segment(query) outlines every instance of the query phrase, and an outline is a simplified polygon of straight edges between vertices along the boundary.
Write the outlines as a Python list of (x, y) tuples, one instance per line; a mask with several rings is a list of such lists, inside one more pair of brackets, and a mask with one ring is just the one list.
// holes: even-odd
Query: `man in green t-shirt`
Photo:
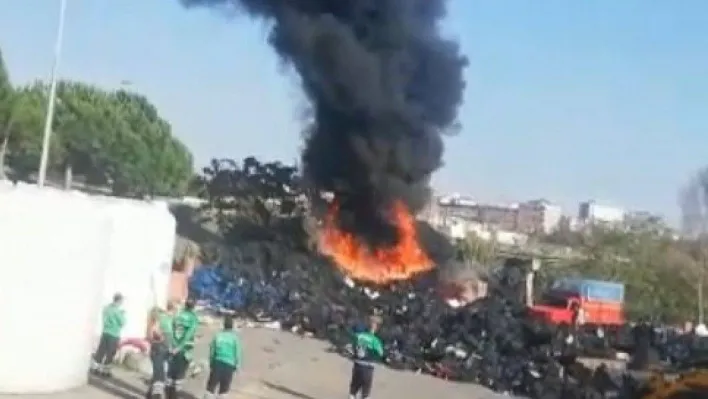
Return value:
[(210, 346), (210, 371), (206, 386), (207, 393), (204, 398), (211, 398), (224, 397), (229, 392), (234, 373), (241, 368), (242, 360), (242, 348), (240, 340), (234, 329), (233, 318), (227, 315), (224, 320), (224, 326), (222, 331), (218, 332), (212, 340)]
[(111, 376), (110, 368), (118, 348), (122, 329), (125, 324), (125, 313), (122, 307), (123, 301), (123, 297), (120, 293), (116, 293), (113, 298), (112, 302), (104, 307), (102, 313), (102, 332), (96, 352), (93, 357), (91, 368), (91, 372), (107, 377)]
[(184, 308), (175, 315), (173, 319), (173, 341), (171, 344), (171, 357), (168, 368), (168, 397), (172, 397), (180, 390), (189, 368), (192, 359), (197, 329), (199, 325), (199, 320), (195, 310), (195, 303), (193, 299), (188, 299), (185, 304)]
[(369, 329), (362, 331), (355, 331), (353, 346), (353, 365), (349, 391), (350, 399), (355, 399), (359, 393), (362, 399), (366, 399), (370, 396), (373, 382), (374, 364), (382, 359), (384, 355), (384, 350), (382, 341), (375, 335), (381, 322), (380, 318), (376, 317), (371, 317), (369, 321)]

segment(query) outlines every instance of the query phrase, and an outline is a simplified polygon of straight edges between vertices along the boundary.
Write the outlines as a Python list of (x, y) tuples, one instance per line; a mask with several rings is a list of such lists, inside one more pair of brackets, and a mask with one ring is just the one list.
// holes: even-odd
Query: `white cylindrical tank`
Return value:
[(97, 313), (100, 306), (104, 273), (107, 259), (107, 244), (111, 235), (111, 219), (90, 197), (76, 193), (21, 185), (15, 188), (0, 188), (0, 254), (2, 258), (2, 275), (0, 285), (0, 393), (13, 394), (51, 393), (70, 389), (86, 383)]
[[(113, 222), (113, 233), (110, 244), (103, 294), (103, 303), (108, 304), (115, 293), (121, 293), (124, 298), (123, 308), (126, 314), (126, 323), (121, 334), (122, 339), (143, 338), (146, 332), (149, 311), (154, 305), (165, 307), (167, 299), (167, 289), (175, 239), (176, 221), (167, 208), (154, 205), (148, 202), (104, 197), (102, 201), (110, 212)], [(100, 333), (100, 322), (96, 329), (96, 335)]]

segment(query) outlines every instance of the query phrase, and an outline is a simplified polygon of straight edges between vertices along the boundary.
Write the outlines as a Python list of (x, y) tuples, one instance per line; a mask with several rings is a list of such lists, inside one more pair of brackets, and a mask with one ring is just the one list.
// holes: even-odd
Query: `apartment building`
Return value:
[(453, 221), (478, 224), (496, 230), (528, 234), (552, 231), (558, 224), (562, 216), (561, 208), (543, 199), (511, 204), (489, 203), (480, 203), (470, 198), (457, 195), (438, 197), (431, 202), (427, 209), (420, 216), (435, 226), (444, 226), (449, 224)]

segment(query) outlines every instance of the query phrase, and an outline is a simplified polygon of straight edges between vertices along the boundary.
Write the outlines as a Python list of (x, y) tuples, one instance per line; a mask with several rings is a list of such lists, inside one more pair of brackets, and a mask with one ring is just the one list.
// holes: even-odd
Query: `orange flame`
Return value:
[(373, 249), (362, 243), (353, 235), (338, 228), (335, 219), (337, 207), (335, 202), (330, 208), (325, 218), (324, 227), (320, 234), (319, 245), (321, 252), (331, 257), (339, 268), (347, 275), (353, 279), (383, 284), (398, 280), (408, 279), (416, 274), (427, 271), (433, 268), (434, 264), (419, 245), (417, 235), (414, 218), (402, 203), (395, 203), (392, 210), (392, 216), (399, 233), (399, 241), (392, 247)]

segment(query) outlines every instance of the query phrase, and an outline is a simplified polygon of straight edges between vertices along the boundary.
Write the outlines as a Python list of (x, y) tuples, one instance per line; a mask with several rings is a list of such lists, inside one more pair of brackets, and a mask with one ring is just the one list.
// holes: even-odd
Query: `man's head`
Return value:
[(195, 307), (195, 300), (190, 298), (186, 300), (184, 308), (189, 311), (193, 311)]
[(113, 295), (113, 300), (112, 302), (117, 305), (118, 305), (122, 304), (123, 300), (123, 298), (122, 294), (118, 293), (117, 293)]
[(369, 317), (369, 328), (370, 332), (374, 333), (377, 332), (382, 322), (382, 320), (380, 316), (376, 315)]
[(224, 324), (224, 330), (233, 330), (234, 326), (234, 322), (232, 317), (230, 316), (226, 316), (224, 319), (223, 326)]

